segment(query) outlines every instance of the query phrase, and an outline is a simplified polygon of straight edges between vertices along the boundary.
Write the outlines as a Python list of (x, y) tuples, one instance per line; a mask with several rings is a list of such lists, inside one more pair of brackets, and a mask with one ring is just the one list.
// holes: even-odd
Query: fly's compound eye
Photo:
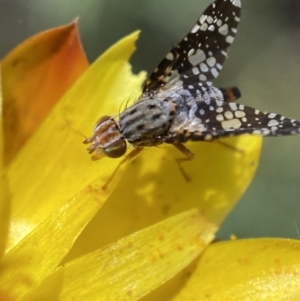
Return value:
[(112, 158), (118, 158), (122, 156), (126, 153), (127, 147), (126, 143), (124, 140), (120, 139), (111, 144), (107, 147), (103, 149), (103, 151), (107, 157)]

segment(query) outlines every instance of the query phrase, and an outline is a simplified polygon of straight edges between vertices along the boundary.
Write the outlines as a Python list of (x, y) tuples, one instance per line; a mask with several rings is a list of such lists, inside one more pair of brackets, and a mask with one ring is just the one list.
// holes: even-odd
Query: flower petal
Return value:
[[(187, 183), (179, 169), (175, 159), (183, 156), (172, 146), (167, 146), (146, 148), (139, 156), (130, 162), (122, 179), (103, 208), (95, 217), (83, 232), (67, 257), (68, 260), (104, 246), (132, 233), (178, 213), (193, 208), (199, 208), (207, 220), (219, 225), (239, 199), (251, 181), (258, 164), (262, 138), (253, 136), (242, 136), (237, 138), (223, 140), (227, 143), (232, 145), (235, 149), (216, 143), (190, 143), (186, 145), (195, 153), (194, 161), (182, 163), (183, 168), (192, 180)], [(90, 240), (89, 238), (97, 230), (97, 239)], [(110, 159), (104, 159), (98, 165), (105, 164)], [(106, 231), (107, 227), (111, 231)]]
[(1, 259), (5, 252), (6, 247), (7, 245), (8, 231), (9, 227), (10, 211), (10, 197), (8, 184), (6, 175), (4, 171), (3, 171), (0, 166), (0, 188), (1, 186), (0, 193), (0, 259)]
[[(152, 148), (145, 150), (143, 154), (137, 158), (136, 164), (131, 165), (121, 184), (111, 197), (123, 197), (131, 199), (132, 191), (132, 182), (136, 184), (134, 194), (139, 196), (139, 203), (150, 205), (155, 211), (152, 217), (162, 219), (191, 208), (200, 208), (208, 220), (219, 225), (231, 210), (251, 182), (257, 167), (261, 149), (262, 137), (245, 135), (238, 137), (222, 140), (227, 146), (218, 143), (194, 142), (185, 144), (196, 155), (193, 160), (182, 164), (184, 171), (189, 177), (191, 181), (186, 181), (181, 172), (175, 159), (184, 156), (171, 146), (163, 149)], [(145, 214), (149, 214), (148, 210)]]
[[(2, 117), (3, 109), (1, 79), (1, 73), (0, 75), (0, 259), (1, 259), (5, 251), (7, 240), (9, 224), (10, 212), (10, 199), (8, 186), (7, 179), (4, 169), (3, 162), (3, 154), (4, 150), (3, 143), (3, 115)], [(1, 295), (0, 298), (1, 300)]]
[(5, 166), (12, 160), (21, 147), (47, 115), (59, 99), (88, 67), (88, 63), (82, 49), (78, 35), (77, 20), (71, 24), (43, 32), (27, 40), (16, 48), (5, 57), (2, 63), (3, 98), (4, 104), (4, 148)]
[(175, 216), (148, 228), (124, 238), (114, 244), (66, 264), (42, 283), (36, 291), (27, 296), (26, 300), (54, 300), (49, 298), (49, 289), (53, 286), (57, 288), (58, 279), (63, 278), (63, 282), (60, 294), (56, 291), (57, 300), (96, 300), (137, 300), (173, 276), (195, 258), (213, 238), (216, 229), (214, 225), (208, 223), (197, 210), (191, 210)]
[(71, 248), (78, 235), (103, 204), (105, 199), (101, 194), (101, 188), (97, 182), (87, 187), (80, 193), (51, 216), (8, 252), (0, 263), (1, 268), (0, 281), (0, 295), (7, 295), (11, 297), (11, 300), (19, 300), (29, 291), (47, 276), (51, 272), (54, 270)]
[(281, 300), (299, 300), (300, 292), (300, 242), (295, 240), (281, 239), (254, 239), (250, 240), (239, 240), (232, 242), (219, 243), (210, 245), (202, 255), (192, 276), (188, 280), (181, 292), (172, 301), (203, 300), (208, 299), (212, 301), (262, 300), (266, 301)]
[[(15, 244), (19, 240), (53, 212), (100, 175), (100, 181), (104, 184), (117, 165), (119, 160), (104, 160), (100, 163), (92, 162), (82, 143), (82, 138), (78, 131), (90, 133), (96, 120), (102, 115), (118, 111), (120, 101), (126, 99), (135, 91), (140, 89), (141, 84), (145, 77), (142, 73), (137, 76), (132, 74), (128, 60), (135, 49), (134, 43), (138, 36), (138, 31), (117, 43), (96, 61), (59, 102), (45, 121), (27, 142), (8, 168), (8, 175), (13, 196), (12, 206), (13, 218), (11, 232), (11, 244)], [(106, 196), (110, 193), (109, 188)]]

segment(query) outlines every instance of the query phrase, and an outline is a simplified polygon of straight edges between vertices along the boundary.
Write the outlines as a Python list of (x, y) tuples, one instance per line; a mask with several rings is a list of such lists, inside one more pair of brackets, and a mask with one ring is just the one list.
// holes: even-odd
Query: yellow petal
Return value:
[[(139, 90), (145, 75), (133, 76), (128, 60), (135, 48), (134, 43), (138, 36), (137, 32), (126, 37), (115, 45), (97, 60), (78, 81), (63, 97), (53, 110), (49, 116), (25, 145), (10, 165), (8, 169), (8, 175), (13, 196), (12, 207), (13, 217), (11, 231), (11, 245), (15, 243), (74, 195), (99, 176), (103, 185), (118, 163), (114, 161), (103, 161), (103, 165), (92, 162), (82, 142), (83, 138), (77, 131), (90, 134), (96, 119), (103, 114), (118, 112), (120, 102), (129, 97), (135, 91)], [(106, 196), (110, 193), (108, 189)]]
[(99, 184), (95, 183), (85, 188), (85, 190), (80, 193), (51, 216), (27, 236), (17, 245), (8, 252), (0, 263), (1, 270), (0, 277), (0, 296), (5, 295), (10, 296), (11, 300), (19, 300), (29, 291), (47, 276), (51, 272), (55, 269), (67, 253), (82, 230), (103, 204), (104, 197), (100, 193)]
[(1, 80), (1, 72), (0, 74), (0, 258), (2, 258), (6, 247), (9, 223), (10, 213), (10, 202), (8, 185), (6, 175), (4, 170), (3, 157), (4, 150), (3, 141), (3, 104)]
[(58, 279), (63, 278), (63, 283), (60, 293), (56, 291), (57, 300), (87, 300), (91, 301), (95, 300), (137, 300), (170, 278), (184, 267), (196, 257), (214, 237), (216, 226), (207, 223), (198, 210), (191, 210), (168, 219), (160, 223), (124, 238), (114, 244), (66, 264), (55, 273), (49, 276), (36, 291), (27, 296), (26, 301), (43, 300), (53, 300), (49, 294), (49, 287), (57, 288)]
[(222, 301), (237, 301), (244, 300), (251, 301), (264, 300), (262, 301), (287, 300), (292, 301), (300, 300), (300, 242), (295, 240), (281, 239), (254, 239), (250, 240), (239, 240), (232, 242), (219, 243), (210, 245), (202, 255), (192, 276), (188, 280), (185, 286), (180, 293), (176, 297), (171, 300), (175, 301), (199, 300)]
[[(9, 227), (10, 211), (10, 197), (8, 183), (7, 178), (5, 173), (1, 167), (0, 168), (0, 260), (4, 254), (7, 244), (8, 231)], [(0, 143), (1, 146), (1, 141)], [(1, 140), (1, 136), (0, 139)]]
[(21, 44), (11, 52), (3, 59), (2, 66), (2, 71), (4, 111), (3, 113), (4, 123), (4, 128), (5, 150), (4, 154), (5, 160), (5, 165), (7, 165), (57, 102), (61, 97), (87, 68), (88, 63), (82, 49), (78, 35), (77, 21), (68, 25), (43, 32), (29, 39)]
[[(238, 151), (217, 143), (198, 142), (186, 144), (196, 155), (194, 161), (183, 163), (184, 170), (192, 179), (188, 183), (181, 174), (175, 159), (183, 156), (172, 146), (151, 147), (147, 148), (136, 158), (131, 161), (123, 177), (104, 207), (82, 233), (71, 252), (67, 257), (67, 261), (89, 251), (97, 249), (128, 235), (133, 232), (144, 228), (175, 214), (195, 207), (199, 208), (204, 215), (209, 221), (219, 225), (239, 199), (251, 181), (258, 164), (262, 137), (248, 136), (242, 136), (237, 138), (227, 139), (223, 141), (232, 144)], [(114, 161), (106, 158), (99, 162), (99, 166)], [(98, 239), (93, 240), (89, 239), (96, 230), (99, 234)], [(239, 150), (245, 151), (242, 154)], [(110, 231), (106, 231), (109, 227)]]

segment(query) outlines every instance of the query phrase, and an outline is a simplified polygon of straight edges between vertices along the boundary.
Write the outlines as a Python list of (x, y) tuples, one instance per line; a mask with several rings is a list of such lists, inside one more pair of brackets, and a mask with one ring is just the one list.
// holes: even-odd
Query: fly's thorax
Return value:
[(116, 121), (110, 116), (104, 116), (99, 119), (95, 125), (94, 129), (94, 133), (92, 137), (88, 138), (83, 142), (87, 144), (92, 143), (88, 149), (89, 153), (93, 154), (92, 159), (96, 160), (102, 158), (103, 156), (107, 156), (112, 158), (116, 158), (120, 157), (125, 154), (126, 150), (126, 143), (124, 139), (121, 134), (120, 130)]
[(156, 145), (161, 143), (160, 136), (165, 134), (168, 130), (176, 114), (176, 103), (169, 99), (160, 100), (148, 98), (141, 98), (140, 100), (120, 114), (120, 130), (124, 138), (134, 145)]

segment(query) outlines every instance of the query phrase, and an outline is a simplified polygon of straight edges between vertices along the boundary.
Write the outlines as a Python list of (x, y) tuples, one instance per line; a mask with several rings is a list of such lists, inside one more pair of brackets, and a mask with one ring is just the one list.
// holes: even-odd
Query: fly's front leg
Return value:
[(190, 178), (184, 170), (182, 166), (182, 162), (191, 161), (194, 157), (195, 155), (187, 148), (181, 143), (174, 143), (173, 145), (181, 152), (187, 157), (183, 158), (175, 158), (178, 165), (180, 171), (187, 182), (188, 182), (191, 180)]
[(102, 188), (103, 190), (107, 190), (106, 189), (117, 173), (122, 165), (126, 162), (132, 159), (138, 155), (143, 149), (143, 147), (135, 147), (130, 153), (126, 155), (124, 159), (121, 161), (120, 162), (116, 168), (107, 181)]

